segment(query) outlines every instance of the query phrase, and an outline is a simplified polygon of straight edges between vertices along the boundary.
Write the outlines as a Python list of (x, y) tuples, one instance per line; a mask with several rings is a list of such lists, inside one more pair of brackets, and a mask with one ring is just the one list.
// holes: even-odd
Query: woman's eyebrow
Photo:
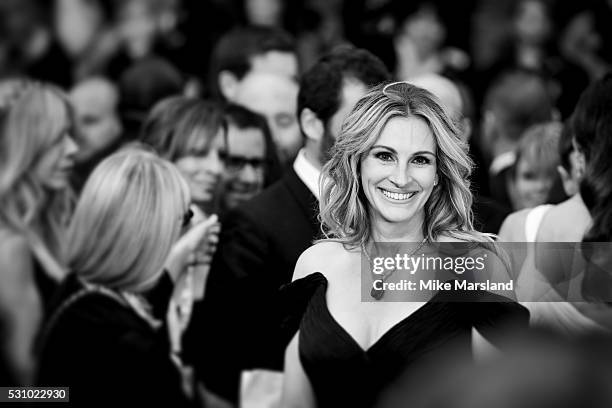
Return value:
[[(428, 150), (422, 150), (411, 153), (411, 156), (420, 155), (427, 154), (425, 155), (430, 155), (435, 157), (435, 153), (432, 152)], [(397, 155), (397, 151), (391, 147), (383, 145), (375, 145), (370, 149), (380, 148), (385, 149)]]

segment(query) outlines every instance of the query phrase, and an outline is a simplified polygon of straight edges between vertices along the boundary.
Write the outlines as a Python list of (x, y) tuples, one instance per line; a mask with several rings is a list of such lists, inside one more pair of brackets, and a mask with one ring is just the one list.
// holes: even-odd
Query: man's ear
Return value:
[(233, 101), (235, 98), (237, 92), (239, 80), (233, 73), (227, 70), (222, 70), (224, 71), (219, 72), (217, 80), (219, 89), (224, 98), (229, 101)]
[(308, 108), (304, 108), (300, 113), (299, 118), (301, 128), (307, 139), (318, 142), (322, 140), (325, 131), (323, 123), (313, 111)]

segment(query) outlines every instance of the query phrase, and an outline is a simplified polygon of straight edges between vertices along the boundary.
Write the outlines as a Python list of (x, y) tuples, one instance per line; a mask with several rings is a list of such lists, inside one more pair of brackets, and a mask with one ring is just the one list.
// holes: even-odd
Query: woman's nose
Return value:
[(399, 187), (405, 186), (412, 180), (412, 176), (410, 175), (409, 166), (401, 164), (397, 164), (394, 168), (392, 173), (389, 179), (392, 183)]

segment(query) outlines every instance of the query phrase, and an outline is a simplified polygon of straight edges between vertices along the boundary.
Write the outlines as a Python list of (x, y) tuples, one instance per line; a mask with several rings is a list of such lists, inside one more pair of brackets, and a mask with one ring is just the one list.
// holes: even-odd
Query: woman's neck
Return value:
[(396, 223), (378, 219), (373, 219), (371, 224), (372, 226), (372, 240), (376, 242), (419, 242), (423, 241), (424, 237), (423, 229), (424, 221), (423, 215), (418, 216), (416, 215), (409, 220), (409, 221), (401, 223)]

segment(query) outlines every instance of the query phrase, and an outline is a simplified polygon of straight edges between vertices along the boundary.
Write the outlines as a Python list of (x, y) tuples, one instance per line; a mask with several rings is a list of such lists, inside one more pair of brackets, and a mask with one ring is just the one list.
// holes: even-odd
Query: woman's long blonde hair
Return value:
[(0, 224), (21, 233), (37, 235), (57, 258), (60, 253), (60, 244), (63, 240), (65, 228), (72, 208), (73, 194), (69, 187), (55, 192), (45, 188), (35, 171), (40, 160), (51, 146), (64, 136), (65, 131), (71, 132), (74, 124), (73, 113), (67, 98), (62, 91), (52, 85), (42, 84), (21, 80), (9, 80), (0, 84), (1, 91), (0, 116)]
[(93, 172), (84, 187), (68, 231), (67, 250), (68, 268), (87, 282), (104, 286), (120, 291), (141, 292), (153, 286), (162, 273), (164, 263), (181, 232), (184, 214), (189, 207), (190, 199), (189, 189), (178, 169), (168, 161), (138, 147), (129, 147), (110, 156), (101, 162)]
[(360, 100), (346, 119), (334, 146), (331, 159), (323, 168), (321, 178), (320, 218), (323, 232), (326, 237), (343, 243), (350, 248), (367, 244), (371, 237), (371, 228), (367, 201), (360, 182), (360, 167), (362, 159), (375, 143), (389, 120), (396, 117), (405, 118), (415, 117), (424, 121), (432, 131), (437, 148), (436, 158), (437, 162), (438, 184), (425, 205), (425, 220), (422, 233), (428, 241), (434, 242), (443, 234), (465, 241), (492, 242), (491, 236), (475, 231), (473, 226), (472, 197), (469, 178), (473, 164), (467, 153), (467, 146), (459, 139), (456, 126), (434, 96), (427, 91), (404, 82), (376, 86)]

